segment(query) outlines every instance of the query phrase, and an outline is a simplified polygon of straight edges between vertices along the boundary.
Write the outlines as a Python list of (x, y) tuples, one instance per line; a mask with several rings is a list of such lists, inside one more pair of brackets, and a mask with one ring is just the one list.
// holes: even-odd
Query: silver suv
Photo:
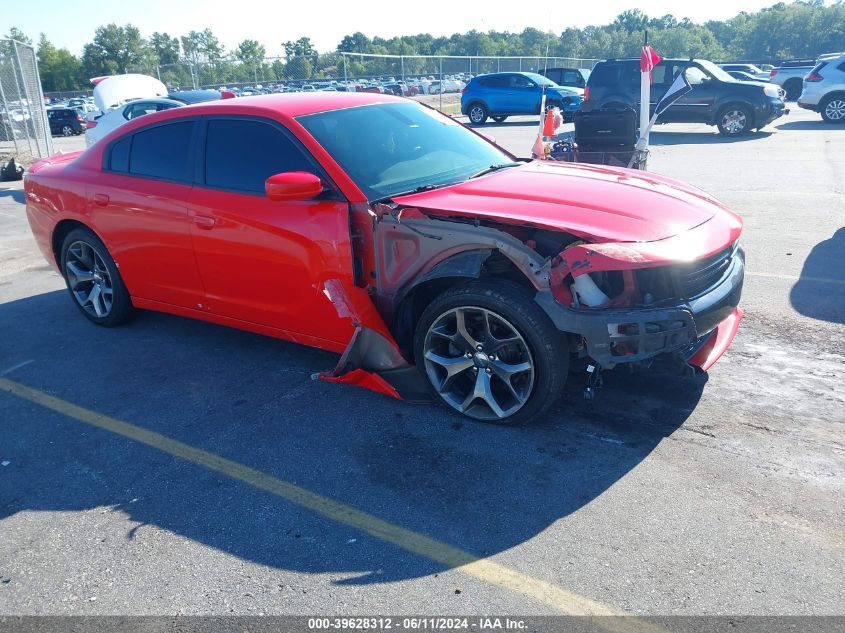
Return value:
[(803, 108), (819, 112), (823, 120), (829, 123), (845, 124), (845, 53), (841, 53), (834, 56), (823, 56), (809, 74), (803, 79), (803, 90), (798, 100), (798, 105)]

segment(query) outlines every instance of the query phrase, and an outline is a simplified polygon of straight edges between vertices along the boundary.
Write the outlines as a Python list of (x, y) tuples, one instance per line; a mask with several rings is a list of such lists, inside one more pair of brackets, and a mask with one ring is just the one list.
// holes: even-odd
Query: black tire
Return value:
[(468, 112), (469, 121), (473, 124), (477, 125), (481, 125), (485, 123), (489, 115), (488, 109), (482, 104), (477, 102), (470, 105)]
[(719, 132), (724, 135), (734, 137), (744, 135), (750, 133), (753, 127), (753, 116), (751, 110), (747, 106), (740, 104), (732, 104), (722, 108), (717, 116), (716, 122)]
[[(98, 325), (109, 327), (120, 325), (128, 321), (135, 316), (136, 310), (132, 304), (129, 293), (111, 256), (103, 243), (93, 232), (86, 228), (75, 228), (63, 239), (60, 267), (73, 303), (87, 319)], [(86, 258), (90, 267), (79, 276), (75, 276), (73, 271), (85, 267)], [(110, 305), (105, 297), (110, 291), (111, 297)], [(100, 286), (100, 291), (94, 293), (94, 286)], [(87, 273), (91, 273), (91, 280), (86, 280)], [(87, 295), (87, 300), (83, 300), (82, 295)], [(90, 298), (96, 293), (95, 299)]]
[(823, 120), (827, 123), (834, 124), (845, 124), (845, 94), (839, 94), (827, 97), (822, 100), (819, 105), (819, 111)]
[(803, 79), (793, 78), (786, 81), (783, 86), (786, 93), (786, 100), (795, 101), (799, 98), (803, 89)]
[(493, 121), (497, 123), (501, 123), (505, 121), (508, 117), (507, 115), (503, 116), (499, 115), (501, 116), (492, 116), (490, 117)]
[(70, 125), (65, 124), (62, 128), (62, 135), (66, 137), (72, 136), (74, 133), (73, 127)]
[[(533, 300), (531, 293), (514, 282), (479, 280), (454, 286), (440, 295), (429, 304), (416, 325), (414, 340), (414, 350), (417, 366), (438, 401), (470, 418), (497, 424), (518, 425), (536, 421), (558, 400), (568, 375), (569, 354), (567, 341)], [(468, 338), (482, 344), (482, 349), (471, 353), (462, 347), (468, 339), (459, 335), (456, 319), (454, 341), (443, 336), (448, 326), (439, 326), (455, 312), (464, 310), (468, 315), (486, 313), (486, 330), (470, 322), (470, 316), (464, 316), (465, 330), (474, 333)], [(447, 379), (436, 372), (445, 366), (427, 360), (436, 356), (426, 356), (427, 344), (429, 353), (471, 365), (462, 370), (455, 366), (454, 382), (457, 386), (444, 395)], [(490, 395), (497, 391), (499, 395), (494, 397), (501, 412), (511, 412), (504, 416), (497, 414), (485, 399), (467, 399), (475, 389), (482, 370), (491, 377), (486, 379)], [(512, 368), (526, 364), (531, 366), (521, 374), (510, 373), (507, 384), (499, 374), (498, 367)], [(518, 343), (509, 343), (492, 334), (495, 325), (497, 334), (508, 331), (506, 325), (519, 336)], [(434, 348), (435, 342), (446, 345), (449, 351)], [(523, 390), (520, 399), (509, 397), (519, 389)], [(525, 385), (526, 375), (530, 371), (530, 384)], [(463, 412), (457, 401), (464, 401)], [(517, 382), (515, 390), (513, 382), (515, 375)], [(492, 336), (482, 336), (485, 331)], [(520, 357), (513, 357), (514, 350)]]

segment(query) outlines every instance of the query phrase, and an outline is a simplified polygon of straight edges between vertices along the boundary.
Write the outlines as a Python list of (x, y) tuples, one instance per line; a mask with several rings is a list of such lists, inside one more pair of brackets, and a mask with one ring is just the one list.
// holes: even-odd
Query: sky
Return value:
[(639, 8), (652, 18), (671, 13), (679, 19), (687, 16), (694, 22), (728, 18), (742, 11), (752, 12), (773, 4), (776, 0), (715, 0), (690, 2), (686, 0), (577, 0), (524, 3), (514, 0), (487, 0), (471, 5), (453, 0), (320, 0), (312, 5), (308, 2), (284, 0), (146, 0), (142, 3), (99, 0), (30, 0), (14, 3), (14, 11), (0, 16), (0, 32), (5, 33), (15, 25), (36, 42), (41, 31), (56, 45), (80, 55), (83, 45), (93, 38), (96, 27), (111, 22), (136, 25), (145, 37), (158, 30), (174, 36), (209, 27), (228, 50), (244, 39), (256, 39), (264, 45), (268, 56), (282, 55), (282, 42), (308, 35), (320, 52), (334, 51), (344, 35), (360, 31), (369, 36), (388, 37), (428, 32), (435, 36), (448, 35), (473, 29), (518, 32), (529, 26), (558, 33), (569, 27), (607, 24), (626, 8)]

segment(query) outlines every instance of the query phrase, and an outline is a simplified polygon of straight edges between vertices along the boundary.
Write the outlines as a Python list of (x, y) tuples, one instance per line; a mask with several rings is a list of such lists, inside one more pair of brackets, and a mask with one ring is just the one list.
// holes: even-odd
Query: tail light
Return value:
[(583, 99), (584, 101), (588, 101), (590, 97), (590, 89), (588, 86), (584, 88), (584, 95)]
[(824, 80), (823, 76), (816, 72), (812, 72), (805, 77), (805, 81), (810, 82), (819, 82)]
[(81, 114), (77, 113), (76, 118), (76, 120), (82, 122), (84, 120)]
[(91, 129), (97, 126), (97, 124), (98, 124), (96, 120), (91, 120), (87, 122), (87, 129)]
[(772, 69), (770, 72), (770, 77), (775, 77), (777, 73), (777, 71), (776, 69)]

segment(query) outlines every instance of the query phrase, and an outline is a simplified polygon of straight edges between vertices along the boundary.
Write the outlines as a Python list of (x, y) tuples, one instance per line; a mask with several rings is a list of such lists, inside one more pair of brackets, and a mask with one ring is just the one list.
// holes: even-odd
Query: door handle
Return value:
[(199, 228), (207, 230), (213, 228), (217, 220), (213, 217), (200, 215), (194, 215), (193, 218), (194, 222)]
[(97, 193), (94, 196), (95, 205), (96, 204), (99, 206), (108, 206), (110, 199), (108, 195), (104, 194)]

